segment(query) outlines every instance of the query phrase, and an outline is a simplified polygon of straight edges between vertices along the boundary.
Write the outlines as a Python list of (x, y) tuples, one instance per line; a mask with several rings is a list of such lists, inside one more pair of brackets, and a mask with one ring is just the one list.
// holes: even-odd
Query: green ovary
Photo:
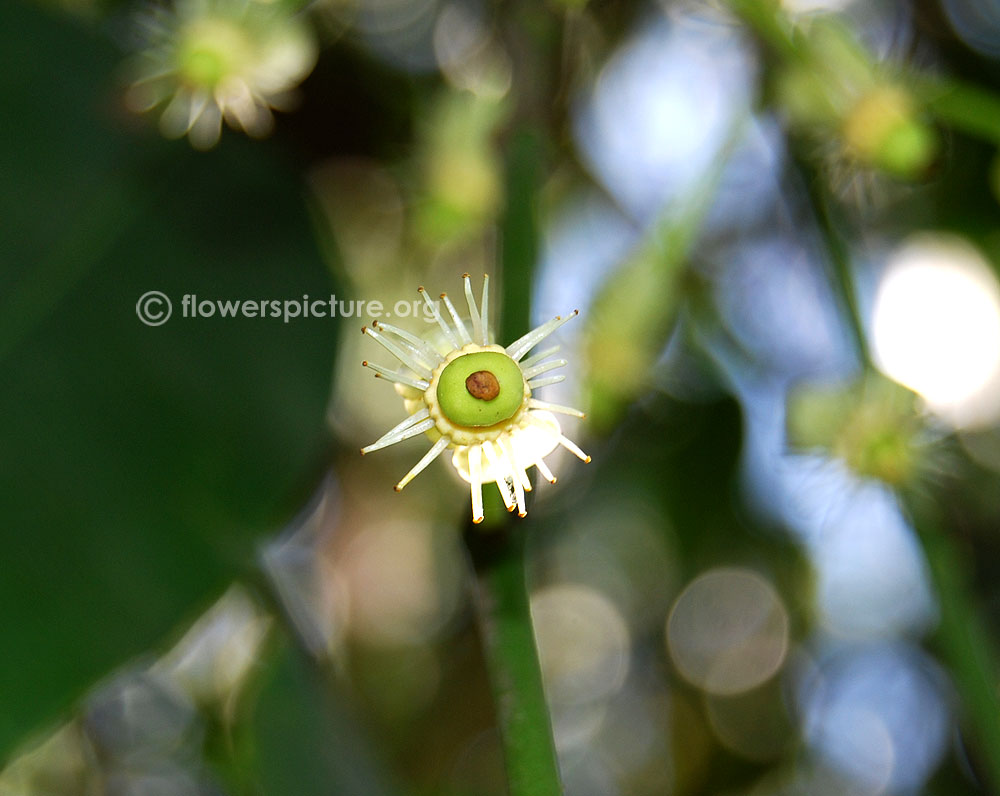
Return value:
[[(447, 365), (441, 373), (437, 388), (437, 398), (442, 412), (448, 420), (457, 425), (469, 427), (483, 427), (495, 425), (514, 416), (524, 402), (524, 380), (520, 368), (512, 358), (499, 352), (480, 352), (460, 356)], [(499, 393), (491, 401), (473, 397), (465, 383), (469, 376), (480, 371), (487, 371), (493, 374), (499, 384)]]

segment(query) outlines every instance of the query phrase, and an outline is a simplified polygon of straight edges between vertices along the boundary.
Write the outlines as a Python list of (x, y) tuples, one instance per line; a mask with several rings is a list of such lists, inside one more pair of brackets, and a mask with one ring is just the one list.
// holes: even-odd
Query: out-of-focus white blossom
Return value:
[(160, 127), (166, 137), (177, 138), (186, 135), (196, 149), (210, 149), (219, 139), (222, 121), (256, 138), (267, 136), (273, 128), (272, 108), (282, 110), (290, 108), (293, 89), (312, 71), (318, 52), (312, 32), (305, 22), (279, 5), (255, 0), (179, 0), (171, 7), (156, 7), (139, 17), (146, 44), (130, 65), (132, 82), (126, 96), (127, 105), (138, 113), (161, 107)]

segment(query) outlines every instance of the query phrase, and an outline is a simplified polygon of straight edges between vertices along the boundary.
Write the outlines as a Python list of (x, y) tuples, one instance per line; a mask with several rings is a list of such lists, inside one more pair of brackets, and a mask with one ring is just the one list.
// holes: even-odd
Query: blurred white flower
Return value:
[(187, 135), (195, 149), (209, 149), (219, 140), (222, 120), (256, 138), (267, 136), (273, 127), (272, 108), (282, 110), (290, 107), (291, 92), (311, 71), (317, 58), (317, 47), (310, 27), (278, 4), (255, 0), (178, 0), (172, 8), (159, 6), (142, 14), (139, 21), (146, 43), (131, 65), (132, 82), (125, 101), (135, 112), (145, 112), (161, 106), (160, 129), (169, 139)]
[(533, 399), (532, 391), (565, 378), (541, 375), (568, 363), (549, 359), (559, 348), (549, 348), (525, 360), (525, 355), (578, 312), (549, 320), (505, 348), (491, 342), (488, 303), (488, 276), (484, 280), (481, 302), (477, 307), (468, 274), (464, 274), (465, 294), (471, 321), (471, 332), (446, 294), (440, 296), (453, 324), (446, 322), (437, 303), (433, 302), (423, 288), (419, 289), (443, 336), (434, 342), (379, 322), (362, 329), (402, 363), (403, 369), (395, 372), (364, 361), (377, 375), (393, 382), (410, 416), (361, 452), (365, 454), (425, 433), (435, 444), (395, 487), (398, 492), (447, 448), (453, 449), (453, 464), (460, 476), (471, 484), (473, 522), (484, 520), (482, 484), (495, 481), (508, 510), (526, 516), (525, 491), (532, 489), (525, 470), (533, 466), (552, 484), (556, 479), (543, 461), (559, 444), (587, 463), (591, 458), (563, 435), (553, 412), (582, 417), (578, 410)]

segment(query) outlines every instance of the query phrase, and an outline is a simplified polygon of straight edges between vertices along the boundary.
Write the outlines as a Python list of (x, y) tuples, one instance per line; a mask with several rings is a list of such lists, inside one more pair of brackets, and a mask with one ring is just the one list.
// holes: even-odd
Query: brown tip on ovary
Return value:
[(472, 397), (485, 401), (490, 401), (494, 399), (499, 395), (500, 389), (500, 385), (498, 380), (492, 372), (485, 370), (481, 370), (469, 375), (466, 379), (465, 384), (467, 391)]

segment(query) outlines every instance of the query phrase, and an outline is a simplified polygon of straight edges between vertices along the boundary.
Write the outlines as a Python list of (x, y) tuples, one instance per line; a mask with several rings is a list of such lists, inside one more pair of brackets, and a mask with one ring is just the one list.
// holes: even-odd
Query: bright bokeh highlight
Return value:
[(956, 426), (976, 425), (995, 418), (1000, 407), (995, 387), (1000, 381), (1000, 293), (996, 278), (981, 255), (968, 244), (956, 238), (941, 236), (920, 236), (903, 245), (891, 257), (876, 296), (873, 315), (872, 336), (876, 360), (886, 374), (924, 397), (930, 409)]

